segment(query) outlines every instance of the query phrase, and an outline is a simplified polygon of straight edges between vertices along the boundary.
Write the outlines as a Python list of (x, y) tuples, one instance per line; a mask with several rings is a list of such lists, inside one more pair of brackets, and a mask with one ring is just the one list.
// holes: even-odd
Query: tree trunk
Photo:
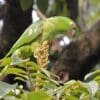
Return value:
[(75, 21), (77, 20), (78, 14), (78, 0), (66, 0), (68, 12), (68, 16)]
[(3, 20), (4, 22), (2, 32), (0, 35), (0, 58), (2, 58), (8, 51), (15, 42), (23, 32), (32, 22), (32, 17), (31, 15), (32, 11), (32, 7), (26, 11), (23, 11), (21, 8), (19, 0), (6, 0), (6, 7), (5, 5), (6, 9), (5, 16), (3, 16)]

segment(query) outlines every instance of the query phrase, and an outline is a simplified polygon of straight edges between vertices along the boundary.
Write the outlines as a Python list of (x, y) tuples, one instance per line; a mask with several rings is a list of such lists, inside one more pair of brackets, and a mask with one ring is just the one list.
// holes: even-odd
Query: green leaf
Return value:
[(10, 85), (10, 84), (0, 81), (0, 98), (4, 97), (6, 95), (12, 90), (16, 88), (17, 84)]
[(79, 100), (79, 98), (77, 98), (74, 96), (70, 95), (66, 95), (65, 97), (64, 95), (64, 100), (66, 97), (66, 100)]
[(29, 58), (25, 59), (21, 59), (20, 57), (17, 56), (19, 55), (13, 54), (11, 58), (12, 58), (12, 60), (11, 65), (15, 65), (29, 61)]
[(90, 93), (91, 97), (93, 97), (99, 89), (99, 84), (95, 81), (91, 81), (87, 83), (85, 83)]
[(89, 81), (94, 79), (95, 77), (100, 76), (100, 70), (99, 69), (95, 71), (90, 73), (85, 76), (85, 81)]
[(0, 74), (0, 78), (1, 77), (3, 76), (5, 71), (8, 69), (9, 65), (7, 65), (1, 70)]
[(16, 68), (9, 68), (3, 72), (6, 74), (16, 74), (18, 73), (25, 74), (26, 76), (27, 72), (22, 69)]
[(43, 79), (39, 80), (34, 79), (33, 82), (38, 82), (40, 86), (47, 87), (49, 87), (50, 89), (50, 87), (54, 89), (55, 87), (56, 89), (56, 85), (51, 83), (50, 82), (46, 80), (41, 80)]
[(67, 82), (64, 84), (64, 87), (68, 87), (72, 85), (77, 83), (77, 81), (75, 80), (71, 80)]
[(100, 86), (100, 76), (96, 76), (94, 79), (95, 81), (99, 83)]
[(50, 72), (43, 68), (41, 68), (41, 70), (47, 77), (51, 78)]
[[(82, 97), (86, 96), (84, 95), (89, 95), (89, 92), (87, 88), (85, 87), (80, 87), (72, 91), (72, 94), (76, 95), (75, 94), (79, 97), (81, 96)], [(79, 94), (79, 95), (78, 96), (78, 94)]]
[[(26, 75), (21, 74), (19, 73), (14, 74), (16, 75), (20, 78), (23, 78), (23, 80), (28, 80), (28, 76)], [(15, 79), (16, 81), (16, 76)]]
[[(44, 76), (48, 76), (46, 77), (51, 78), (50, 72), (43, 68), (38, 67), (38, 65), (34, 63), (33, 62), (33, 67), (30, 67), (29, 70), (33, 70), (34, 72), (34, 68), (36, 71), (36, 69), (43, 73), (44, 74), (46, 75)], [(32, 63), (31, 62), (31, 64), (32, 64)], [(34, 75), (34, 74), (33, 73), (33, 75)]]
[(50, 96), (46, 93), (45, 92), (40, 90), (40, 91), (35, 92), (31, 92), (27, 94), (23, 94), (22, 96), (22, 100), (52, 100)]
[(11, 61), (11, 57), (6, 57), (8, 58), (4, 58), (0, 60), (0, 66), (3, 66), (10, 65)]
[(15, 77), (14, 80), (19, 80), (25, 82), (27, 82), (25, 81), (27, 80), (22, 77)]
[(100, 88), (95, 95), (95, 97), (98, 99), (95, 100), (98, 100), (99, 97), (100, 99)]
[(19, 100), (14, 96), (6, 96), (2, 99), (5, 100)]
[(38, 65), (34, 62), (30, 61), (29, 60), (26, 64), (28, 67), (30, 71), (39, 70), (39, 69)]
[(33, 2), (33, 0), (20, 0), (20, 3), (21, 7), (24, 11), (28, 9), (32, 6)]
[[(27, 74), (27, 72), (22, 69), (18, 68), (8, 68), (8, 69), (3, 71), (4, 74), (13, 74), (18, 76), (16, 78), (15, 76), (15, 81), (17, 79), (21, 80), (22, 78), (23, 81), (28, 79)], [(18, 77), (19, 77), (20, 78), (18, 78)]]
[[(61, 86), (55, 89), (55, 91), (52, 91), (52, 94), (57, 94), (57, 98), (59, 98), (64, 92), (64, 95), (66, 91), (67, 93), (69, 88), (70, 90), (70, 86), (74, 85), (72, 84), (77, 84), (77, 81), (73, 80), (67, 82), (63, 85), (65, 86)], [(78, 84), (79, 84), (79, 83), (78, 82)]]

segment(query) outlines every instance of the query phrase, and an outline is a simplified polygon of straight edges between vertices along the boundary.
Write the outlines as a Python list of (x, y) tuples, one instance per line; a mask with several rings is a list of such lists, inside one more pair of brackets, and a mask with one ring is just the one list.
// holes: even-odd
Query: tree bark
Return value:
[(19, 37), (23, 32), (32, 22), (32, 17), (31, 15), (32, 11), (32, 7), (29, 7), (31, 8), (25, 11), (22, 10), (20, 5), (20, 1), (19, 3), (20, 0), (6, 0), (6, 7), (5, 5), (6, 9), (5, 16), (3, 16), (3, 23), (4, 21), (2, 32), (0, 35), (0, 58), (2, 58), (8, 51), (14, 43)]
[[(82, 80), (83, 80), (85, 75), (100, 61), (100, 21), (98, 21), (91, 29), (91, 30), (84, 34), (83, 34), (70, 44), (65, 48), (61, 54), (61, 55), (58, 59), (55, 65), (51, 68), (51, 72), (55, 73), (56, 75), (60, 76), (60, 80), (61, 78), (64, 82), (71, 79)], [(67, 79), (65, 81), (64, 78), (66, 74)]]

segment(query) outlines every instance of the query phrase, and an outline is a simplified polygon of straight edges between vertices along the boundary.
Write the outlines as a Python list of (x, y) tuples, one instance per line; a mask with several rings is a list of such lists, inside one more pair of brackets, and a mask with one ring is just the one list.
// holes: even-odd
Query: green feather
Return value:
[(70, 19), (66, 17), (57, 16), (55, 17), (47, 18), (43, 20), (38, 21), (35, 23), (34, 23), (28, 27), (25, 31), (16, 42), (7, 54), (6, 57), (9, 56), (15, 51), (19, 48), (26, 45), (31, 45), (31, 43), (33, 43), (35, 41), (43, 42), (45, 40), (51, 40), (56, 38), (59, 34), (63, 34), (64, 36), (64, 32), (65, 33), (70, 29), (76, 28), (76, 26), (74, 22)]

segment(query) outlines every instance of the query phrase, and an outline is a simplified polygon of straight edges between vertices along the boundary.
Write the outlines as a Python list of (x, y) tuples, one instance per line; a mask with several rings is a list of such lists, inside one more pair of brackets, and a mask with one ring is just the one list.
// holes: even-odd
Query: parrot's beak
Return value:
[(77, 32), (76, 28), (71, 28), (73, 29), (69, 29), (67, 33), (67, 36), (70, 38), (72, 38), (76, 36), (76, 30)]
[(70, 26), (67, 32), (67, 34), (69, 38), (74, 38), (76, 35), (77, 29), (77, 25), (73, 22), (71, 22)]

